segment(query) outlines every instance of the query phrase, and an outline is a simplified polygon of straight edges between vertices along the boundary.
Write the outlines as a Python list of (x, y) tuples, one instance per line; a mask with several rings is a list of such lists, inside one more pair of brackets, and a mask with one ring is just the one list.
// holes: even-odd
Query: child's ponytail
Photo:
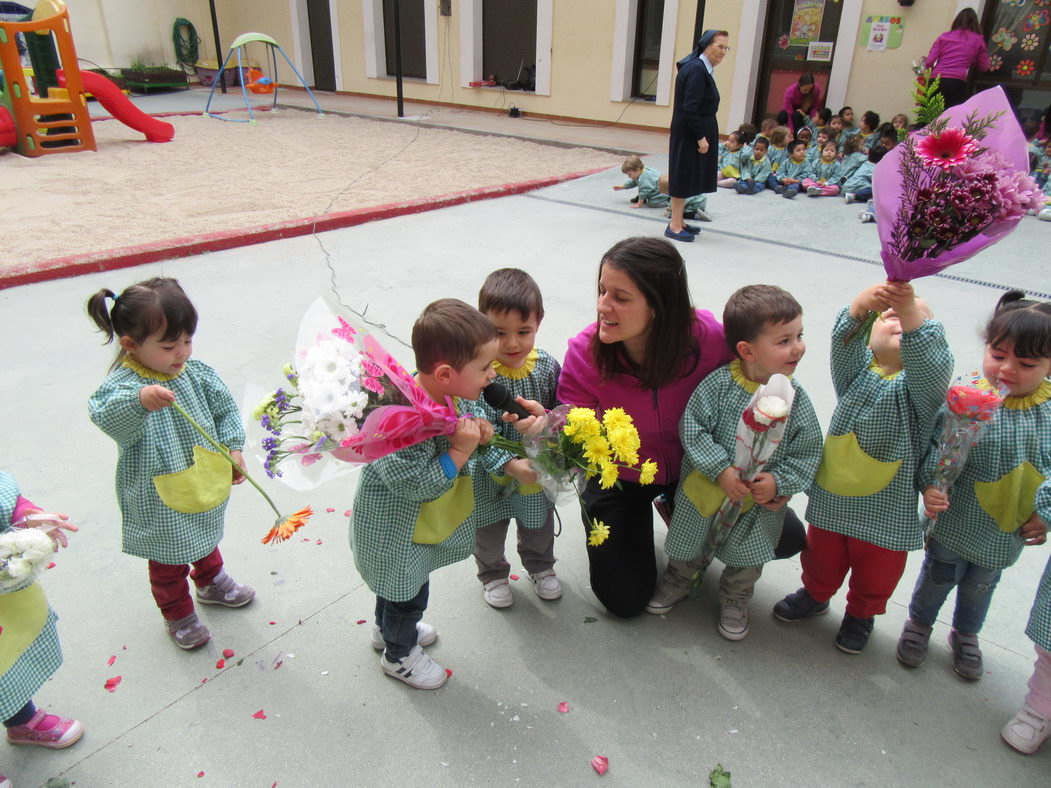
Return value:
[(101, 332), (107, 336), (105, 345), (113, 341), (115, 335), (111, 315), (106, 303), (106, 299), (112, 299), (114, 309), (117, 303), (117, 296), (113, 291), (103, 288), (89, 298), (87, 302), (87, 311), (89, 316)]
[(1026, 298), (1024, 292), (1019, 290), (1011, 290), (1001, 297), (983, 334), (986, 344), (994, 347), (1006, 342), (1012, 345), (1016, 357), (1037, 359), (1051, 358), (1051, 303), (1042, 302)]

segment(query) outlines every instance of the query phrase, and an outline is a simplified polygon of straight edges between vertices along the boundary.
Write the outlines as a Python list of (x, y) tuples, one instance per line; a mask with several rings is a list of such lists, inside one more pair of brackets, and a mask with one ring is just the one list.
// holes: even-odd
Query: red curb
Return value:
[(428, 211), (461, 204), (523, 193), (604, 171), (607, 166), (590, 170), (495, 186), (483, 187), (400, 203), (393, 203), (251, 227), (190, 236), (138, 245), (56, 258), (15, 266), (0, 272), (0, 289), (140, 265), (148, 263), (229, 249), (363, 224), (369, 222)]

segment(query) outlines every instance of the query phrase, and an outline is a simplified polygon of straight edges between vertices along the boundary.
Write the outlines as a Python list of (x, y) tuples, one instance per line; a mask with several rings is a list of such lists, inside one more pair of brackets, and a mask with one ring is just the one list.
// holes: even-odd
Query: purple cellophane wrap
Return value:
[[(899, 169), (900, 158), (906, 147), (903, 142), (889, 151), (877, 165), (873, 177), (873, 188), (879, 238), (881, 243), (881, 256), (889, 280), (907, 281), (936, 273), (944, 268), (967, 259), (1013, 230), (1021, 216), (993, 222), (972, 238), (931, 257), (923, 257), (908, 261), (902, 259), (894, 252), (893, 235), (900, 205), (906, 197)], [(949, 108), (939, 118), (949, 118), (948, 127), (962, 127), (970, 114), (979, 118), (998, 112), (1005, 113), (986, 132), (982, 147), (998, 151), (1011, 166), (1022, 172), (1028, 172), (1027, 142), (1003, 90), (998, 86), (977, 94), (963, 104)], [(912, 133), (913, 139), (925, 132)]]

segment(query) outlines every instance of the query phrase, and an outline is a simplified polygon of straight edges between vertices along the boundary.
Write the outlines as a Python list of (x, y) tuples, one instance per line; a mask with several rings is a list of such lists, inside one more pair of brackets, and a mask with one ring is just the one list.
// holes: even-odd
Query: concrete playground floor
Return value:
[[(1001, 743), (998, 732), (1023, 699), (1034, 653), (1023, 629), (1049, 548), (1028, 548), (998, 586), (983, 638), (987, 675), (973, 685), (955, 677), (946, 640), (952, 609), (944, 608), (927, 665), (915, 671), (899, 666), (893, 653), (922, 555), (911, 554), (905, 576), (863, 654), (848, 657), (832, 645), (845, 604), (841, 593), (828, 616), (790, 626), (771, 618), (771, 606), (800, 583), (795, 558), (768, 565), (752, 603), (750, 637), (733, 644), (716, 633), (715, 565), (700, 596), (665, 616), (618, 620), (606, 614), (589, 590), (582, 528), (572, 507), (561, 507), (563, 530), (555, 548), (565, 595), (554, 603), (537, 599), (509, 541), (516, 604), (503, 612), (486, 607), (470, 561), (435, 573), (427, 618), (441, 633), (430, 653), (454, 675), (439, 692), (418, 692), (383, 676), (369, 641), (374, 598), (355, 572), (346, 536), (356, 477), (339, 478), (305, 494), (268, 482), (278, 505), (291, 510), (310, 503), (317, 513), (300, 538), (273, 548), (258, 544), (273, 519), (261, 498), (245, 484), (233, 493), (222, 549), (232, 576), (257, 588), (257, 600), (244, 610), (202, 610), (213, 641), (195, 652), (182, 653), (169, 641), (149, 593), (144, 561), (120, 553), (120, 526), (113, 486), (116, 446), (87, 419), (86, 400), (102, 380), (112, 356), (83, 313), (88, 295), (160, 274), (179, 277), (201, 314), (194, 355), (215, 367), (239, 400), (245, 384), (277, 386), (303, 311), (318, 294), (338, 299), (404, 340), (419, 310), (439, 296), (473, 300), (486, 273), (500, 266), (529, 269), (545, 294), (547, 314), (538, 343), (561, 358), (568, 338), (593, 319), (596, 270), (603, 251), (625, 236), (661, 233), (661, 211), (630, 208), (617, 170), (526, 194), (474, 203), (283, 241), (0, 291), (0, 332), (8, 345), (8, 454), (0, 466), (15, 475), (27, 496), (47, 508), (70, 513), (82, 529), (42, 579), (57, 614), (66, 663), (35, 697), (40, 706), (82, 719), (88, 732), (74, 748), (58, 752), (6, 747), (0, 767), (19, 786), (40, 785), (57, 776), (79, 786), (606, 785), (702, 785), (717, 762), (732, 772), (735, 786), (1047, 785), (1051, 750), (1023, 757)], [(808, 354), (798, 374), (826, 426), (835, 404), (827, 366), (830, 326), (840, 305), (881, 277), (875, 228), (839, 199), (745, 197), (721, 191), (710, 199), (711, 222), (693, 245), (682, 245), (695, 304), (719, 314), (728, 295), (745, 283), (767, 282), (789, 288), (804, 306)], [(916, 283), (948, 330), (960, 373), (976, 368), (982, 355), (977, 331), (1006, 285), (1051, 295), (1046, 252), (1051, 225), (1027, 217), (1010, 238), (941, 276)], [(610, 770), (600, 778), (589, 765), (595, 754), (609, 757)], [(218, 668), (224, 648), (236, 653)], [(405, 349), (381, 336), (395, 354)]]

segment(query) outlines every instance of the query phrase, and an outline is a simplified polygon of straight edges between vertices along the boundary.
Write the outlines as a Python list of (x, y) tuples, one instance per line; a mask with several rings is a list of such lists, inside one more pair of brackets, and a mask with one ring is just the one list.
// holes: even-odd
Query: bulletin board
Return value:
[(904, 21), (902, 17), (890, 15), (870, 15), (865, 17), (860, 27), (857, 45), (862, 48), (870, 48), (870, 40), (872, 36), (873, 23), (888, 25), (889, 29), (883, 48), (889, 49), (901, 47), (904, 31)]

